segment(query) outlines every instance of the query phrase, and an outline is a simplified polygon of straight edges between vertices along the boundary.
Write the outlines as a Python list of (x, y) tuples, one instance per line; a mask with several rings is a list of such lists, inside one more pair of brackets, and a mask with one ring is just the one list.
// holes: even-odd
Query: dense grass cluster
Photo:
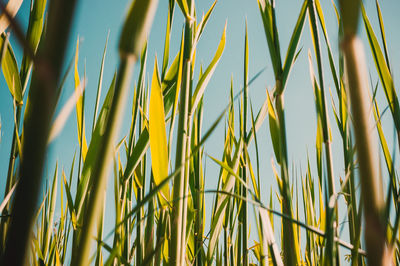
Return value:
[[(375, 33), (361, 1), (341, 1), (330, 6), (335, 10), (341, 50), (336, 55), (332, 51), (320, 0), (304, 0), (286, 50), (281, 49), (274, 0), (258, 0), (261, 20), (265, 29), (266, 45), (275, 79), (272, 90), (267, 89), (264, 102), (259, 110), (254, 110), (248, 92), (249, 84), (259, 76), (249, 77), (249, 44), (246, 24), (243, 57), (243, 86), (236, 96), (231, 85), (229, 104), (208, 129), (202, 128), (204, 92), (222, 56), (226, 43), (226, 25), (211, 62), (203, 67), (196, 63), (196, 48), (216, 5), (216, 0), (201, 18), (196, 13), (195, 0), (169, 0), (163, 59), (148, 58), (146, 39), (158, 4), (158, 0), (132, 0), (120, 35), (118, 68), (112, 80), (103, 82), (103, 71), (107, 48), (106, 42), (100, 67), (95, 107), (85, 105), (85, 81), (78, 70), (79, 42), (76, 47), (75, 59), (63, 74), (64, 57), (76, 1), (32, 0), (28, 30), (23, 33), (15, 16), (22, 1), (10, 0), (9, 5), (0, 4), (3, 12), (0, 22), (0, 59), (3, 74), (13, 100), (15, 125), (12, 142), (4, 198), (0, 206), (0, 256), (2, 265), (174, 265), (336, 265), (350, 262), (354, 265), (380, 265), (399, 264), (399, 183), (393, 158), (397, 149), (388, 146), (381, 121), (381, 112), (375, 97), (378, 90), (383, 90), (388, 103), (380, 108), (390, 110), (397, 136), (400, 141), (400, 108), (393, 79), (380, 7), (376, 0), (379, 28)], [(291, 173), (286, 130), (284, 98), (291, 71), (299, 54), (306, 51), (298, 47), (307, 23), (314, 44), (308, 51), (311, 85), (314, 92), (317, 129), (315, 151), (317, 172), (309, 165), (295, 183)], [(75, 109), (79, 148), (70, 166), (56, 166), (50, 183), (40, 197), (47, 147), (61, 131), (68, 117)], [(204, 153), (204, 144), (220, 123), (225, 125), (225, 140), (220, 159)], [(379, 80), (374, 87), (370, 85), (363, 48), (356, 32), (366, 32), (375, 67)], [(182, 12), (185, 20), (177, 54), (170, 57), (171, 33), (175, 12)], [(272, 140), (273, 148), (272, 173), (260, 173), (261, 158), (258, 143)], [(211, 190), (205, 190), (206, 176), (204, 166), (206, 156), (219, 166), (218, 186)], [(55, 110), (69, 72), (73, 72), (75, 93), (56, 116)], [(133, 87), (134, 91), (129, 132), (124, 132), (121, 140), (119, 130), (128, 93)], [(269, 202), (261, 202), (261, 179), (275, 177), (279, 191), (268, 191)], [(340, 132), (342, 157), (333, 159), (331, 144), (332, 126)], [(22, 62), (17, 62), (6, 28), (15, 35), (24, 52)], [(114, 210), (105, 210), (107, 178), (113, 178)], [(105, 212), (115, 211), (115, 223), (110, 234), (103, 234)], [(212, 193), (214, 200), (208, 229), (205, 225), (205, 196)], [(249, 225), (254, 216), (259, 240), (249, 245)], [(343, 160), (344, 177), (334, 172), (333, 160)], [(328, 68), (335, 87), (330, 95), (324, 73)], [(270, 140), (263, 139), (257, 132), (266, 123), (270, 131)], [(132, 83), (133, 67), (140, 66), (137, 83)], [(339, 233), (342, 219), (347, 221), (346, 237)], [(345, 200), (345, 208), (337, 207), (340, 196)], [(154, 69), (147, 69), (147, 60), (154, 60)], [(86, 117), (87, 109), (94, 110), (93, 118)], [(85, 131), (87, 121), (92, 124), (92, 132)], [(366, 31), (357, 31), (360, 19)], [(386, 168), (379, 169), (381, 154)], [(273, 200), (279, 204), (280, 210), (273, 209)], [(102, 94), (106, 95), (104, 101), (99, 101)]]

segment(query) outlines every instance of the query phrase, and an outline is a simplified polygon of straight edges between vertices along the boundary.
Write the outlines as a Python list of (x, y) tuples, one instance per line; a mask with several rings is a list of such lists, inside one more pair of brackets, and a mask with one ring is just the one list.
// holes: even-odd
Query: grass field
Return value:
[[(397, 169), (400, 140), (400, 108), (392, 63), (396, 58), (390, 56), (385, 29), (397, 27), (386, 23), (381, 11), (382, 1), (375, 0), (373, 14), (358, 0), (322, 3), (318, 0), (304, 0), (296, 12), (295, 24), (283, 25), (291, 28), (288, 41), (282, 41), (283, 21), (276, 10), (282, 3), (272, 0), (251, 0), (258, 4), (260, 25), (264, 32), (255, 33), (243, 18), (243, 51), (235, 56), (241, 60), (241, 84), (227, 83), (224, 88), (229, 96), (219, 114), (207, 109), (207, 95), (212, 95), (210, 81), (214, 79), (226, 48), (232, 45), (227, 36), (230, 21), (223, 25), (217, 42), (210, 45), (208, 60), (199, 59), (198, 47), (220, 1), (214, 1), (202, 15), (196, 8), (196, 0), (169, 0), (163, 32), (152, 32), (163, 40), (163, 53), (150, 57), (148, 41), (159, 0), (131, 0), (125, 13), (117, 48), (119, 57), (112, 80), (104, 77), (104, 70), (110, 46), (107, 36), (97, 69), (98, 77), (86, 77), (86, 66), (82, 70), (79, 36), (70, 62), (66, 56), (77, 6), (80, 1), (32, 0), (26, 33), (16, 15), (23, 0), (10, 0), (7, 5), (1, 2), (0, 33), (0, 60), (4, 81), (1, 85), (12, 97), (1, 99), (2, 103), (11, 99), (13, 108), (3, 120), (14, 121), (10, 146), (0, 151), (8, 155), (8, 171), (2, 173), (4, 197), (0, 204), (0, 265), (339, 265), (387, 265), (400, 263), (399, 242), (400, 207)], [(292, 92), (290, 85), (312, 89), (314, 112), (305, 115), (299, 122), (312, 120), (315, 126), (315, 142), (304, 154), (305, 165), (298, 164), (290, 155), (290, 136), (285, 97)], [(262, 69), (255, 73), (250, 58), (253, 33), (265, 35), (266, 66), (273, 75), (258, 91), (265, 91), (260, 105), (255, 105), (249, 88), (264, 77)], [(56, 155), (48, 151), (51, 143), (61, 136), (71, 115), (75, 120), (76, 139), (66, 145), (80, 147), (70, 159), (48, 167)], [(218, 132), (224, 137), (217, 154), (209, 154), (205, 145), (214, 145), (212, 136)], [(293, 70), (310, 77), (307, 84), (293, 84), (290, 77)], [(89, 78), (96, 83), (96, 98), (88, 100), (86, 91)], [(68, 83), (73, 84), (74, 92), (65, 102), (60, 100)], [(335, 25), (327, 25), (325, 17), (326, 12), (335, 13)], [(302, 40), (306, 34), (313, 41), (309, 47), (303, 46)], [(309, 58), (307, 64), (296, 68), (299, 57)], [(210, 173), (207, 164), (217, 166), (216, 175)], [(211, 111), (216, 119), (203, 125)], [(21, 61), (12, 48), (22, 50)], [(302, 109), (306, 103), (299, 101), (295, 107)], [(183, 18), (183, 25), (174, 21), (177, 16)], [(265, 143), (271, 143), (271, 150), (264, 151)], [(275, 185), (265, 187), (265, 180)], [(178, 30), (180, 38), (172, 36)], [(264, 127), (268, 135), (260, 133)], [(179, 47), (177, 54), (172, 47)]]

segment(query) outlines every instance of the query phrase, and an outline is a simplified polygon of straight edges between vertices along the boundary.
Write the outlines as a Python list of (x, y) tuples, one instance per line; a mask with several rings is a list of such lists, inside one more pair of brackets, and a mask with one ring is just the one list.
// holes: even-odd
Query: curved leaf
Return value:
[(23, 105), (22, 92), (22, 88), (17, 64), (15, 56), (11, 46), (8, 41), (8, 39), (5, 34), (2, 34), (0, 40), (0, 46), (2, 51), (4, 51), (1, 63), (2, 71), (8, 87), (14, 99), (18, 105)]

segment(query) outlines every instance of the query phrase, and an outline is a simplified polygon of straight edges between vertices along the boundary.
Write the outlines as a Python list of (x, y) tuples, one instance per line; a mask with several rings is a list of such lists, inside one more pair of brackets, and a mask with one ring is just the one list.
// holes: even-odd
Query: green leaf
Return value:
[(276, 27), (275, 23), (276, 23), (274, 16), (274, 8), (269, 1), (265, 0), (258, 0), (259, 7), (262, 19), (264, 25), (264, 29), (267, 40), (270, 56), (272, 64), (274, 71), (275, 77), (279, 77), (278, 76), (282, 69), (281, 61), (281, 57), (279, 47), (280, 46), (275, 44), (280, 42), (277, 39), (278, 36), (275, 35), (276, 31), (275, 32)]
[(393, 175), (393, 164), (392, 159), (386, 140), (385, 136), (383, 132), (381, 121), (381, 117), (379, 114), (379, 109), (376, 100), (374, 99), (373, 103), (374, 105), (373, 112), (379, 137), (381, 146), (384, 156), (389, 175)]
[(388, 66), (390, 72), (390, 64), (389, 57), (387, 49), (386, 35), (385, 32), (383, 20), (380, 7), (378, 0), (376, 0), (376, 7), (379, 20), (380, 30), (383, 47), (385, 54), (386, 62)]
[(204, 93), (206, 87), (211, 78), (220, 59), (224, 50), (226, 41), (226, 30), (227, 24), (225, 24), (224, 30), (219, 44), (216, 52), (213, 59), (210, 64), (207, 68), (204, 73), (201, 77), (199, 81), (193, 94), (192, 103), (192, 107), (191, 112), (192, 114), (197, 107), (197, 106)]
[(365, 11), (364, 7), (362, 5), (362, 15), (370, 46), (372, 52), (376, 67), (378, 73), (383, 86), (384, 90), (394, 121), (395, 126), (397, 131), (400, 131), (400, 111), (398, 99), (395, 89), (393, 80), (390, 71), (375, 34), (370, 23)]
[(171, 29), (173, 20), (174, 7), (175, 1), (169, 1), (170, 7), (169, 5), (168, 13), (166, 29), (164, 45), (164, 50), (162, 67), (161, 78), (162, 79), (164, 78), (168, 65), (169, 58), (170, 44)]
[(72, 224), (74, 229), (77, 229), (77, 220), (75, 211), (73, 205), (74, 207), (74, 205), (71, 194), (69, 185), (68, 184), (68, 180), (67, 182), (66, 177), (64, 172), (63, 170), (62, 174), (64, 186), (66, 193), (67, 199), (67, 203), (68, 209), (70, 213)]
[(329, 41), (328, 34), (326, 29), (324, 15), (319, 0), (316, 0), (315, 3), (316, 9), (319, 19), (323, 32), (324, 38), (326, 43), (328, 55), (330, 66), (332, 77), (334, 81), (336, 90), (338, 94), (339, 95), (340, 95), (339, 90), (340, 92), (340, 86), (338, 77), (335, 65), (331, 48)]
[[(26, 38), (33, 52), (36, 52), (42, 35), (43, 30), (43, 26), (44, 16), (47, 0), (34, 0), (33, 3), (29, 19), (29, 23), (27, 32), (27, 36)], [(32, 64), (32, 60), (28, 54), (28, 53), (24, 51), (24, 54), (21, 67), (21, 79), (23, 83), (26, 80)]]
[[(193, 44), (193, 48), (195, 48), (201, 36), (208, 21), (214, 9), (217, 2), (217, 0), (215, 0), (213, 4), (211, 6), (208, 11), (203, 17), (199, 24), (198, 24), (196, 28), (196, 32), (195, 39)], [(195, 51), (195, 49), (192, 50)]]
[[(150, 143), (149, 140), (149, 133), (147, 129), (148, 128), (145, 128), (140, 135), (137, 142), (134, 147), (131, 154), (128, 159), (126, 167), (124, 173), (124, 178), (125, 182), (131, 175), (133, 175), (136, 168), (139, 164), (146, 152), (148, 148)], [(140, 184), (139, 180), (135, 180)]]
[(8, 41), (8, 37), (3, 33), (0, 39), (0, 46), (2, 51), (5, 51), (2, 55), (1, 65), (4, 77), (6, 81), (8, 87), (14, 99), (18, 105), (23, 105), (22, 91), (22, 87), (17, 64), (15, 56), (11, 46)]
[(285, 62), (283, 67), (283, 71), (281, 79), (282, 84), (281, 86), (281, 90), (283, 91), (285, 87), (285, 85), (289, 75), (296, 57), (296, 52), (299, 41), (301, 35), (305, 20), (307, 8), (307, 0), (305, 0), (302, 6), (299, 16), (292, 34), (290, 42), (287, 51)]
[(92, 125), (92, 134), (95, 129), (96, 121), (96, 120), (98, 109), (100, 98), (102, 88), (103, 76), (105, 60), (108, 43), (110, 32), (110, 30), (107, 35), (107, 36), (103, 52), (102, 61), (101, 60), (100, 71), (99, 76), (97, 89), (96, 100), (94, 110)]
[(85, 161), (83, 165), (81, 179), (77, 190), (75, 202), (75, 210), (77, 214), (78, 218), (80, 217), (83, 203), (86, 196), (89, 184), (91, 174), (94, 169), (96, 161), (98, 151), (100, 150), (101, 141), (104, 134), (108, 115), (111, 107), (111, 104), (114, 93), (114, 89), (115, 85), (116, 76), (115, 74), (109, 89), (101, 110), (99, 115), (97, 119), (96, 127), (91, 139)]

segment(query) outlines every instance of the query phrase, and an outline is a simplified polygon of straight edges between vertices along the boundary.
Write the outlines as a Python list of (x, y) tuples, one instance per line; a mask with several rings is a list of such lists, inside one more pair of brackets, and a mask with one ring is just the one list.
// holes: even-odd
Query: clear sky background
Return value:
[[(250, 78), (265, 67), (265, 70), (250, 87), (250, 96), (255, 111), (259, 109), (266, 97), (265, 88), (271, 89), (274, 84), (273, 70), (271, 65), (264, 31), (256, 0), (219, 0), (211, 17), (197, 49), (197, 60), (195, 73), (199, 72), (200, 63), (207, 67), (217, 48), (226, 20), (228, 23), (226, 48), (219, 64), (206, 90), (205, 95), (203, 133), (208, 129), (228, 103), (231, 76), (233, 77), (235, 93), (243, 87), (243, 58), (245, 19), (247, 18), (249, 34)], [(91, 132), (93, 112), (101, 60), (107, 33), (111, 31), (105, 64), (103, 84), (103, 99), (118, 63), (118, 54), (117, 49), (120, 30), (130, 0), (81, 0), (76, 13), (73, 29), (71, 33), (66, 63), (74, 56), (76, 41), (79, 35), (80, 43), (79, 69), (82, 76), (86, 62), (87, 81), (86, 98), (86, 132)], [(313, 172), (316, 173), (315, 158), (316, 117), (313, 93), (309, 76), (307, 55), (309, 48), (313, 53), (308, 22), (307, 18), (299, 46), (302, 50), (290, 76), (285, 93), (285, 101), (288, 147), (292, 176), (298, 182), (305, 172), (308, 154), (312, 165)], [(70, 117), (63, 131), (51, 147), (45, 172), (45, 178), (51, 178), (57, 160), (62, 168), (69, 172), (74, 152), (78, 150), (78, 144), (75, 111)], [(0, 159), (0, 197), (3, 193), (7, 172), (13, 125), (11, 96), (2, 75), (0, 75), (0, 108), (1, 126)], [(400, 2), (396, 0), (380, 0), (381, 4), (395, 84), (400, 73), (400, 35), (398, 31)], [(269, 134), (267, 119), (260, 130), (258, 137), (260, 156), (262, 188), (262, 201), (269, 199), (271, 186), (275, 194), (277, 188), (269, 162), (274, 156)], [(302, 3), (300, 0), (276, 0), (278, 27), (282, 57), (286, 55), (286, 49)], [(149, 39), (148, 61), (147, 74), (151, 75), (155, 54), (162, 60), (168, 0), (159, 0), (159, 6)], [(338, 187), (340, 177), (344, 175), (341, 140), (330, 106), (329, 115), (332, 129), (334, 170)], [(331, 1), (321, 0), (333, 51), (337, 61), (338, 50), (337, 27), (336, 17)], [(224, 127), (222, 123), (205, 145), (205, 153), (221, 159), (224, 140)], [(177, 5), (176, 7), (171, 42), (170, 58), (174, 58), (179, 48), (183, 18)], [(206, 188), (216, 189), (218, 176), (218, 167), (210, 160), (206, 160)], [(378, 80), (363, 26), (360, 23), (360, 31), (367, 56), (369, 70), (374, 84)], [(388, 111), (383, 118), (385, 132), (390, 149), (393, 145), (393, 129), (390, 115)], [(70, 75), (62, 93), (59, 109), (74, 91), (72, 74)], [(128, 134), (130, 123), (129, 118), (133, 92), (132, 87), (120, 136)], [(374, 1), (365, 1), (366, 9), (375, 30), (378, 30), (377, 20)], [(25, 0), (18, 15), (18, 19), (26, 29), (30, 0)], [(198, 17), (212, 5), (212, 0), (196, 0), (196, 6)], [(327, 56), (322, 59), (325, 63), (326, 88), (335, 88), (330, 75)], [(113, 198), (110, 192), (107, 199), (109, 226), (113, 223)], [(11, 42), (15, 51), (19, 66), (22, 58), (20, 46), (13, 38)], [(387, 105), (381, 89), (378, 94), (378, 102), (382, 111)], [(206, 205), (211, 207), (213, 195), (206, 195)], [(252, 224), (252, 238), (250, 244), (256, 239), (256, 226)], [(210, 222), (210, 213), (208, 210), (206, 220), (206, 233)], [(331, 103), (330, 95), (327, 91), (326, 95), (329, 107)], [(336, 103), (337, 95), (333, 89), (333, 98)], [(322, 49), (325, 53), (325, 45), (322, 41)], [(254, 147), (250, 147), (254, 159)], [(279, 207), (275, 198), (275, 209)], [(109, 187), (113, 186), (111, 177)], [(252, 215), (251, 208), (248, 215)], [(104, 231), (109, 232), (110, 227)]]

